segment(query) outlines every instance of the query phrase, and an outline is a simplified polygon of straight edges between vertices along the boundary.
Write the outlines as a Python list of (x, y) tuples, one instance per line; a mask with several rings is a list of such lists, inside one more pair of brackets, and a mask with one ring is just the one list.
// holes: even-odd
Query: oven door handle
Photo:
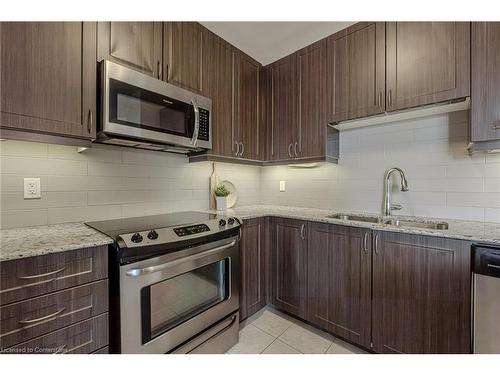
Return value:
[(133, 268), (127, 271), (126, 270), (126, 275), (131, 277), (135, 277), (153, 273), (158, 272), (185, 262), (191, 260), (202, 258), (212, 254), (232, 247), (236, 245), (237, 240), (236, 239), (231, 242), (227, 244), (213, 248), (209, 250), (183, 258), (171, 261), (161, 264), (143, 268)]
[(196, 146), (196, 145), (198, 138), (200, 122), (200, 117), (199, 108), (195, 98), (192, 98), (191, 101), (194, 111), (195, 115), (195, 119), (193, 135), (190, 143), (194, 146)]

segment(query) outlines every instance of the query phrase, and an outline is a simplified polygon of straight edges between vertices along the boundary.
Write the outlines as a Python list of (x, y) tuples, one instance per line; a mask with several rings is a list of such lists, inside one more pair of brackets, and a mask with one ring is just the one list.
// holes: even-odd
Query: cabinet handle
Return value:
[(300, 156), (299, 155), (297, 150), (298, 146), (298, 142), (295, 142), (294, 149), (295, 158), (296, 157)]
[(388, 94), (388, 104), (389, 108), (392, 108), (392, 89), (389, 89)]
[(239, 155), (240, 156), (242, 156), (244, 152), (244, 146), (243, 142), (240, 142), (241, 147), (241, 151)]
[(375, 242), (374, 246), (375, 248), (375, 252), (378, 256), (379, 252), (378, 245), (379, 234), (376, 234), (375, 238)]
[(93, 122), (93, 112), (90, 108), (88, 114), (87, 129), (89, 134), (91, 133)]
[(380, 91), (378, 97), (378, 107), (381, 108), (382, 108), (382, 98), (383, 94), (382, 91)]
[(162, 77), (162, 69), (161, 64), (159, 59), (157, 62), (157, 66), (158, 70), (157, 68), (158, 75), (158, 79), (161, 79)]
[(65, 309), (66, 308), (62, 308), (60, 309), (54, 313), (38, 318), (29, 320), (19, 320), (18, 323), (23, 324), (30, 324), (44, 321), (57, 316), (62, 313)]
[(364, 235), (364, 249), (365, 253), (368, 253), (368, 247), (367, 243), (368, 237), (368, 232), (365, 232)]
[(239, 154), (240, 145), (239, 143), (235, 141), (236, 146), (236, 150), (235, 154), (236, 158)]
[(290, 143), (289, 145), (288, 152), (290, 158), (292, 158), (292, 150), (291, 152), (292, 146), (294, 144)]
[(303, 224), (302, 223), (300, 232), (301, 234), (301, 239), (304, 240), (305, 238), (305, 224)]
[(18, 276), (18, 279), (29, 280), (44, 277), (52, 275), (54, 275), (63, 271), (64, 269), (65, 271), (65, 267), (53, 271), (42, 274), (33, 275), (27, 276)]

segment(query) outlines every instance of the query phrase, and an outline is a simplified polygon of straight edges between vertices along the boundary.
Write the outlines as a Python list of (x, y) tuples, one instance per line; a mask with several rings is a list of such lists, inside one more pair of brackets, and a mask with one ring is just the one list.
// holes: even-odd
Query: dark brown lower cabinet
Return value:
[(271, 221), (271, 277), (270, 284), (271, 286), (272, 302), (277, 308), (302, 318), (306, 317), (307, 260), (307, 221), (279, 218), (273, 218)]
[(366, 347), (370, 347), (371, 337), (371, 231), (367, 229), (310, 222), (308, 229), (308, 274), (307, 291), (308, 309), (307, 320), (331, 332), (352, 342)]
[(241, 271), (240, 280), (241, 284), (240, 293), (240, 320), (243, 320), (255, 313), (266, 305), (266, 283), (265, 248), (264, 244), (265, 240), (265, 218), (257, 218), (255, 219), (245, 220), (242, 227), (242, 235), (240, 243), (240, 254), (241, 258), (240, 263)]
[(372, 319), (373, 351), (380, 353), (471, 353), (471, 289), (470, 242), (436, 237), (388, 232), (374, 232), (373, 273), (373, 310)]

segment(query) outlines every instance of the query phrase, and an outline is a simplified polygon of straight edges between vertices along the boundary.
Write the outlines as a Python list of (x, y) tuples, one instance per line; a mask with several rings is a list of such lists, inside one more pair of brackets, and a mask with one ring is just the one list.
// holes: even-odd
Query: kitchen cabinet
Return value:
[(341, 337), (359, 345), (369, 348), (371, 340), (371, 263), (372, 259), (371, 238), (371, 231), (367, 229), (352, 227), (310, 222), (308, 226), (308, 254), (307, 258), (308, 266), (307, 296), (308, 306), (307, 320)]
[(373, 311), (372, 320), (373, 350), (379, 353), (471, 353), (471, 286), (470, 243), (466, 241), (436, 237), (388, 232), (374, 232), (373, 271)]
[(381, 22), (371, 23), (362, 21), (327, 38), (327, 75), (328, 107), (329, 111), (328, 122), (335, 123), (342, 121), (383, 113), (385, 108), (385, 23)]
[(294, 156), (299, 158), (310, 157), (320, 157), (325, 155), (326, 151), (326, 141), (327, 123), (325, 114), (327, 106), (326, 99), (326, 40), (324, 39), (319, 42), (313, 44), (301, 50), (297, 53), (298, 87), (298, 96), (299, 100), (298, 107), (298, 139), (294, 145)]
[(307, 222), (299, 220), (276, 218), (271, 219), (272, 240), (271, 249), (271, 270), (272, 302), (274, 306), (287, 312), (302, 318), (306, 318), (307, 256)]
[(241, 270), (240, 305), (240, 320), (243, 320), (255, 313), (266, 305), (266, 268), (265, 261), (266, 257), (265, 248), (265, 218), (248, 219), (243, 222), (241, 239), (240, 244), (240, 254), (241, 258), (240, 263)]
[(97, 26), (98, 48), (98, 62), (104, 59), (118, 63), (140, 71), (157, 78), (162, 79), (162, 51), (163, 31), (161, 22), (98, 22)]
[(0, 123), (2, 130), (14, 131), (19, 130), (30, 132), (33, 138), (37, 138), (36, 134), (56, 136), (60, 138), (71, 137), (88, 140), (95, 137), (96, 107), (96, 24), (92, 22), (1, 22), (0, 27), (0, 86), (2, 90), (0, 101)]
[(235, 108), (234, 109), (234, 132), (236, 145), (237, 157), (245, 159), (256, 160), (260, 159), (260, 141), (259, 137), (260, 133), (259, 124), (259, 77), (260, 65), (249, 57), (238, 51), (234, 53), (234, 79), (233, 86)]
[(294, 151), (299, 140), (298, 121), (298, 102), (297, 67), (297, 54), (292, 54), (270, 65), (270, 112), (270, 125), (271, 129), (270, 134), (271, 139), (270, 146), (269, 159), (273, 161), (282, 160), (290, 160), (295, 157)]
[(386, 28), (387, 97), (386, 95), (387, 111), (391, 111), (440, 102), (469, 96), (470, 92), (470, 23), (464, 22), (388, 22)]
[(202, 55), (203, 28), (198, 22), (164, 22), (163, 41), (163, 56), (164, 74), (163, 76), (166, 81), (189, 90), (200, 92), (203, 90), (202, 83)]
[(108, 246), (104, 245), (31, 257), (17, 259), (1, 262), (0, 285), (0, 353), (91, 353), (108, 346)]
[(500, 102), (500, 22), (472, 22), (471, 59), (471, 109), (470, 113), (471, 117), (471, 142), (500, 141)]

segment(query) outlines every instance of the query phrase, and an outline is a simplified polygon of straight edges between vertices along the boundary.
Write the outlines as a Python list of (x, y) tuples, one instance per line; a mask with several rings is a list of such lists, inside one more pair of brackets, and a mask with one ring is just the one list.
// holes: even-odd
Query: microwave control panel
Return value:
[(209, 141), (209, 125), (210, 113), (207, 109), (201, 108), (199, 108), (200, 121), (199, 122), (199, 130), (198, 139), (201, 140), (205, 141)]

